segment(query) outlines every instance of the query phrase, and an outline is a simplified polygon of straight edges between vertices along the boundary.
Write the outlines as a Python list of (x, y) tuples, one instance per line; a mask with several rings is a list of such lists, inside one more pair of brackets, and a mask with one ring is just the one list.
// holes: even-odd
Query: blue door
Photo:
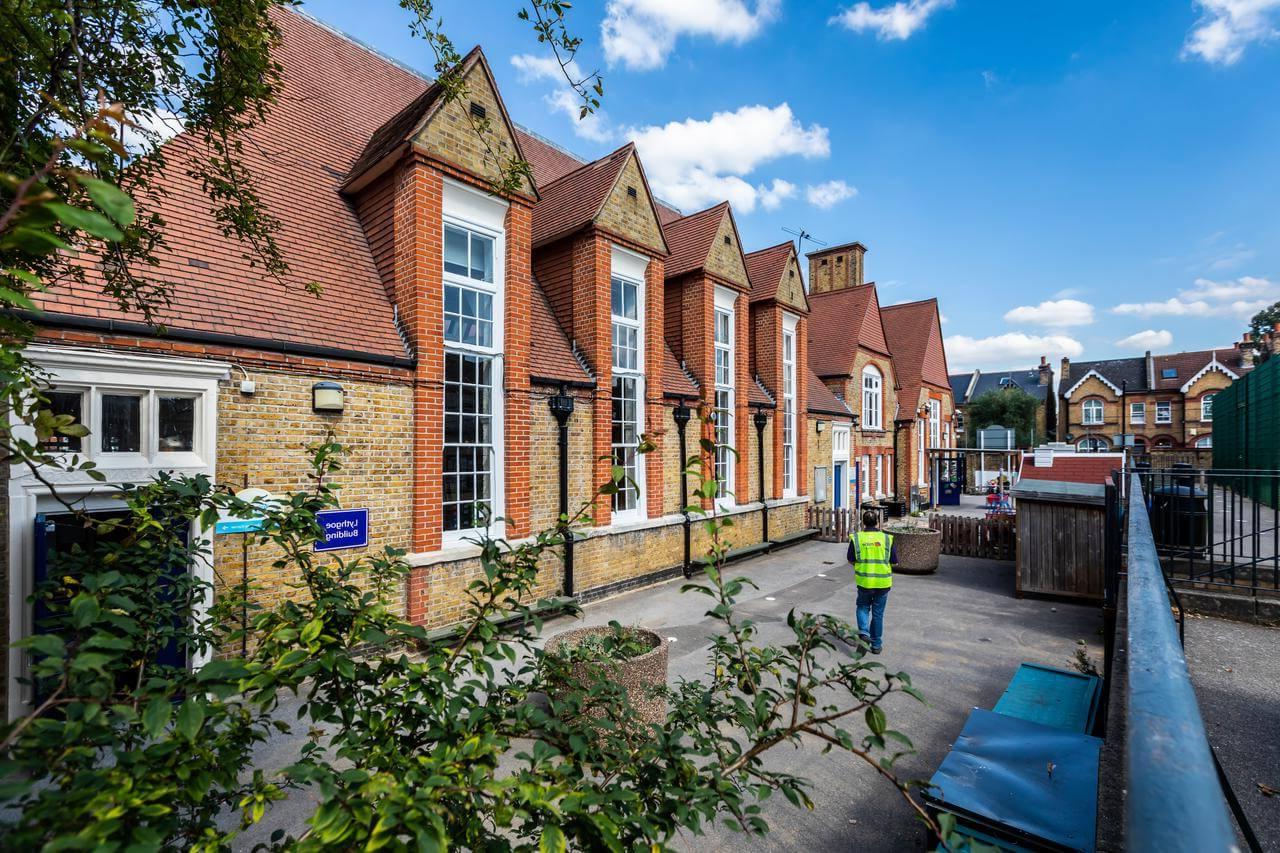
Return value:
[(844, 505), (844, 498), (845, 478), (844, 473), (845, 467), (844, 463), (834, 463), (834, 508), (842, 508)]

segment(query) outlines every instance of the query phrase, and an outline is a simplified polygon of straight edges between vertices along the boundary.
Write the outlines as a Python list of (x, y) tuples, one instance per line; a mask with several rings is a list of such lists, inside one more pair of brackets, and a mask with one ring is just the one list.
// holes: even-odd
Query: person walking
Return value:
[(879, 654), (883, 647), (883, 621), (888, 595), (892, 585), (892, 566), (897, 560), (893, 537), (879, 529), (880, 520), (878, 510), (867, 508), (861, 515), (863, 530), (851, 535), (847, 558), (853, 566), (857, 588), (856, 618), (860, 639), (869, 644), (872, 654)]

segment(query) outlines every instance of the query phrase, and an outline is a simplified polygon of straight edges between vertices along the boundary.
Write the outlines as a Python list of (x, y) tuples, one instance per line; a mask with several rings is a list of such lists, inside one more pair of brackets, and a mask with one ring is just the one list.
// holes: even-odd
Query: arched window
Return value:
[(1102, 401), (1097, 399), (1088, 399), (1083, 402), (1082, 409), (1082, 423), (1085, 425), (1099, 425), (1103, 424), (1103, 415), (1104, 411)]
[(1077, 449), (1082, 452), (1106, 452), (1109, 448), (1108, 442), (1104, 439), (1096, 436), (1089, 436), (1080, 440), (1077, 445)]
[(1207, 393), (1201, 399), (1201, 422), (1209, 422), (1213, 421), (1212, 408), (1213, 401), (1216, 395), (1215, 393)]
[(1212, 440), (1212, 435), (1197, 438), (1193, 445), (1198, 448), (1212, 448), (1213, 445)]
[(883, 382), (881, 372), (873, 365), (867, 365), (862, 371), (862, 428), (878, 430), (883, 429), (882, 413), (883, 403)]

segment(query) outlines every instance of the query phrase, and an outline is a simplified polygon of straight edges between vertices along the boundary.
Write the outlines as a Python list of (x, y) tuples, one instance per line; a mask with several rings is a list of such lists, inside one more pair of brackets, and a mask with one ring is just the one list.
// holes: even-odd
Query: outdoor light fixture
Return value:
[(819, 420), (815, 424), (815, 428), (816, 432), (820, 434), (824, 431), (825, 427), (825, 421)]
[(860, 418), (859, 414), (855, 413), (851, 417), (851, 422), (853, 430), (858, 430), (860, 427)]
[(691, 418), (692, 413), (690, 407), (682, 403), (673, 409), (672, 415), (675, 422), (682, 429), (688, 423)]
[(344, 412), (344, 389), (340, 384), (328, 381), (314, 383), (312, 390), (313, 404), (313, 412), (328, 414), (338, 414)]
[(757, 409), (753, 416), (753, 421), (754, 425), (758, 431), (762, 431), (766, 426), (768, 422), (768, 415), (761, 409)]

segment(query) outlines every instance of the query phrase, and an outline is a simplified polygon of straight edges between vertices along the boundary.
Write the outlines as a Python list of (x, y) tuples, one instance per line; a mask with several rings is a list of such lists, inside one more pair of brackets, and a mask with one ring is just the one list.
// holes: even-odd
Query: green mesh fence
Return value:
[[(1217, 470), (1280, 471), (1280, 355), (1269, 359), (1215, 396), (1213, 408), (1213, 466)], [(1277, 506), (1278, 497), (1274, 478), (1242, 478), (1239, 491), (1270, 506)]]

